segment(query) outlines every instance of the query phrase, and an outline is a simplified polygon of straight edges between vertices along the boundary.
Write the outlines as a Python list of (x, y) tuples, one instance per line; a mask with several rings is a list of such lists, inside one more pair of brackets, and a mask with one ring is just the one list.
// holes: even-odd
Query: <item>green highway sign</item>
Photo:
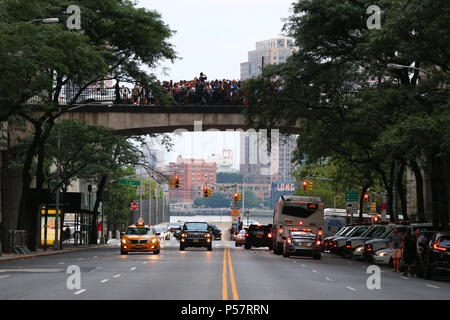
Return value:
[(130, 180), (123, 180), (123, 179), (119, 181), (119, 184), (122, 185), (136, 186), (140, 186), (140, 181)]
[(349, 202), (359, 201), (359, 194), (358, 190), (347, 190), (345, 193), (345, 199), (348, 203)]

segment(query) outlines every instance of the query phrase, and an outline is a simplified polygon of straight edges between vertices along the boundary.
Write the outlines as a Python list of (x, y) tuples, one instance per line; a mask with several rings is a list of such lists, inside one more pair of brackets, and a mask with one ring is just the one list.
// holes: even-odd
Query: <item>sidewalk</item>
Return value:
[(59, 254), (74, 252), (91, 249), (101, 248), (108, 247), (116, 247), (115, 245), (109, 244), (98, 244), (94, 245), (84, 245), (78, 246), (68, 245), (64, 246), (62, 250), (55, 250), (52, 248), (48, 248), (46, 252), (40, 248), (36, 251), (29, 255), (20, 255), (12, 253), (3, 253), (0, 257), (0, 263), (6, 261), (18, 260), (37, 257), (44, 256)]

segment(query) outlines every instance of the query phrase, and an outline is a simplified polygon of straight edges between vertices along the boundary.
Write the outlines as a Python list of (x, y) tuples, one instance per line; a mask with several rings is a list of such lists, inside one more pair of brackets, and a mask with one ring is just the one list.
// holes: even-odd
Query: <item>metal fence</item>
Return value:
[(24, 230), (9, 230), (10, 234), (10, 251), (15, 253), (18, 254), (32, 254), (26, 246), (26, 231)]
[[(69, 103), (78, 104), (124, 104), (147, 105), (160, 105), (161, 101), (153, 95), (151, 91), (140, 88), (139, 90), (132, 90), (123, 86), (117, 95), (115, 88), (90, 88), (86, 89), (75, 99), (79, 89), (68, 88), (62, 89), (58, 97), (58, 103), (64, 105)], [(172, 97), (178, 105), (194, 104), (201, 105), (243, 105), (247, 104), (247, 94), (241, 90), (226, 90), (210, 89), (198, 90), (194, 87), (189, 88), (173, 88), (171, 89), (163, 88), (168, 96)], [(28, 104), (39, 104), (53, 100), (52, 96), (54, 93), (43, 92), (42, 94), (34, 96), (27, 101)]]

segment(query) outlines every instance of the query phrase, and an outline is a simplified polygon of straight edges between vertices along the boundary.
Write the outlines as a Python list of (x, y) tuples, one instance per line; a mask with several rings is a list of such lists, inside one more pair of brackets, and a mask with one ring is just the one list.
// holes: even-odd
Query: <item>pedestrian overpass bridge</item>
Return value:
[[(101, 126), (109, 128), (113, 130), (120, 135), (144, 135), (152, 133), (167, 133), (182, 129), (189, 131), (197, 131), (216, 130), (221, 131), (248, 130), (243, 112), (246, 106), (230, 105), (181, 105), (165, 106), (143, 105), (123, 105), (90, 104), (76, 107), (62, 115), (60, 119), (68, 119), (80, 121), (92, 126)], [(301, 128), (299, 121), (296, 126), (283, 131), (283, 133), (298, 134)]]

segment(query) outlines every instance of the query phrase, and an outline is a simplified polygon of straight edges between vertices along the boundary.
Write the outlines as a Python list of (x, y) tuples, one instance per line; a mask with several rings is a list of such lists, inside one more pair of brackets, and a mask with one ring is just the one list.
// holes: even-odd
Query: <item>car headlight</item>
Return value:
[(187, 234), (186, 233), (182, 233), (181, 236), (183, 237), (187, 237)]
[(360, 252), (364, 250), (364, 247), (359, 247), (355, 249), (356, 252)]
[(157, 239), (152, 239), (151, 243), (152, 242), (153, 243), (157, 243)]
[(388, 255), (388, 252), (381, 252), (376, 255), (380, 257)]
[(209, 233), (207, 233), (203, 235), (205, 236), (203, 237), (209, 238), (211, 235)]
[(126, 243), (126, 239), (124, 237), (121, 242), (124, 244)]

